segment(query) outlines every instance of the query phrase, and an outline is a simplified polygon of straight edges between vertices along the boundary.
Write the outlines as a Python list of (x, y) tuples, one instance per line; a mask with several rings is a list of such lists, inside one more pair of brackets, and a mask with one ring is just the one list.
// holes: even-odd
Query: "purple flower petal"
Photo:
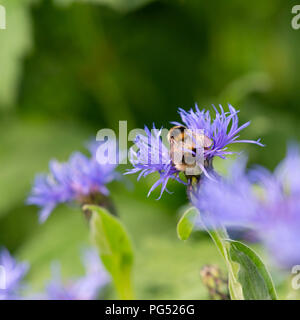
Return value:
[(138, 148), (138, 151), (134, 151), (132, 147), (130, 150), (130, 160), (133, 166), (133, 169), (127, 171), (125, 174), (130, 174), (139, 173), (138, 178), (138, 181), (141, 177), (145, 177), (152, 173), (157, 172), (160, 176), (158, 180), (154, 183), (149, 192), (148, 197), (154, 189), (161, 185), (161, 190), (160, 195), (158, 199), (160, 199), (163, 193), (166, 189), (167, 184), (169, 179), (173, 179), (183, 184), (186, 184), (178, 176), (179, 172), (172, 164), (168, 148), (163, 144), (161, 136), (161, 130), (156, 129), (154, 125), (152, 130), (150, 131), (148, 127), (145, 127), (146, 136), (142, 135), (138, 135), (136, 138), (135, 143)]
[(109, 192), (106, 185), (112, 181), (120, 179), (120, 175), (115, 171), (117, 164), (99, 164), (96, 157), (96, 151), (99, 143), (90, 146), (91, 154), (90, 158), (77, 151), (71, 155), (68, 162), (64, 163), (60, 163), (55, 160), (50, 161), (49, 166), (50, 174), (46, 175), (38, 175), (35, 180), (31, 193), (27, 200), (27, 204), (36, 205), (41, 208), (39, 215), (39, 222), (45, 222), (51, 213), (58, 204), (71, 202), (93, 193), (98, 192), (107, 196)]
[[(5, 279), (4, 280), (5, 288), (0, 288), (0, 300), (12, 300), (19, 299), (19, 291), (23, 284), (21, 283), (29, 268), (29, 266), (26, 262), (19, 263), (11, 256), (8, 250), (2, 249), (0, 252), (0, 265), (4, 271), (4, 275)], [(4, 276), (2, 273), (0, 276)]]
[[(210, 113), (204, 109), (200, 111), (196, 103), (195, 111), (192, 109), (188, 112), (182, 109), (178, 109), (183, 123), (189, 130), (203, 130), (206, 136), (213, 140), (213, 146), (204, 152), (205, 158), (210, 159), (216, 156), (223, 158), (229, 153), (224, 151), (226, 146), (235, 143), (250, 143), (262, 146), (264, 145), (260, 143), (260, 139), (256, 141), (252, 140), (237, 140), (238, 136), (238, 133), (250, 125), (250, 121), (239, 127), (238, 122), (238, 112), (229, 103), (229, 112), (225, 112), (222, 106), (218, 105), (220, 110), (213, 106), (215, 113), (215, 118), (212, 120)], [(177, 122), (171, 122), (176, 125), (183, 125)]]

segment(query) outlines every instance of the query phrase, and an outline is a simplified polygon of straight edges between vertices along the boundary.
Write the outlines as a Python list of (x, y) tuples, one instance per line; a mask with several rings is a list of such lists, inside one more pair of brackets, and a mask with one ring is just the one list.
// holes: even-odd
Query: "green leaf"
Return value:
[(219, 230), (208, 230), (209, 233), (225, 260), (227, 266), (229, 277), (229, 289), (232, 300), (276, 300), (277, 298), (276, 292), (270, 275), (262, 261), (252, 249), (245, 245), (237, 241), (230, 240), (225, 229)]
[(258, 255), (250, 248), (244, 244), (238, 241), (229, 240), (227, 241), (230, 245), (230, 249), (229, 251), (231, 259), (239, 264), (238, 276), (238, 280), (242, 286), (244, 298), (247, 300), (277, 300), (277, 296), (273, 282), (269, 273), (264, 264)]
[(85, 206), (83, 210), (88, 210), (92, 211), (91, 226), (91, 230), (92, 238), (98, 248), (101, 259), (106, 269), (110, 273), (117, 291), (121, 299), (133, 299), (134, 295), (133, 294), (131, 276), (134, 256), (132, 246), (126, 230), (119, 219), (111, 215), (106, 209), (96, 206)]
[(177, 226), (177, 234), (179, 239), (182, 240), (187, 240), (190, 236), (193, 230), (195, 224), (196, 218), (198, 215), (199, 214), (197, 210), (193, 207), (185, 211), (178, 223)]

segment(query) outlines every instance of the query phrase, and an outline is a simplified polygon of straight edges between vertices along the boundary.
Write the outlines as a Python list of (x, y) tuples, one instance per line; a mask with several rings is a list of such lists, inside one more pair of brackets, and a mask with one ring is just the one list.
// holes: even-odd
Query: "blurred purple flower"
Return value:
[(296, 264), (300, 264), (300, 238), (299, 236), (300, 224), (300, 156), (298, 147), (293, 146), (289, 148), (287, 156), (279, 165), (273, 174), (266, 169), (261, 167), (256, 167), (245, 174), (246, 161), (237, 161), (232, 168), (229, 178), (217, 181), (205, 180), (197, 192), (196, 196), (193, 201), (194, 205), (199, 209), (202, 219), (209, 228), (212, 225), (224, 225), (228, 227), (241, 227), (250, 228), (256, 232), (259, 237), (268, 248), (272, 255), (281, 266), (288, 267)]
[(86, 251), (83, 258), (83, 262), (85, 267), (85, 275), (77, 279), (71, 279), (65, 282), (61, 279), (60, 268), (57, 264), (53, 265), (53, 278), (51, 282), (47, 285), (46, 290), (46, 294), (44, 298), (48, 300), (93, 300), (97, 298), (101, 290), (109, 283), (110, 279), (107, 273), (104, 269), (96, 250), (91, 249)]
[(108, 163), (106, 164), (99, 164), (101, 154), (96, 155), (98, 144), (91, 144), (89, 147), (91, 154), (90, 158), (79, 152), (72, 154), (67, 163), (60, 163), (55, 160), (50, 161), (49, 168), (51, 174), (41, 174), (36, 177), (31, 193), (27, 200), (27, 204), (36, 205), (40, 207), (39, 218), (40, 222), (45, 222), (53, 210), (58, 204), (76, 201), (82, 203), (88, 196), (100, 194), (106, 196), (110, 193), (105, 185), (114, 180), (119, 179), (120, 175), (115, 170), (117, 165)]
[[(232, 105), (228, 104), (229, 112), (224, 112), (223, 106), (219, 105), (220, 112), (213, 106), (215, 113), (215, 117), (213, 120), (209, 111), (204, 109), (200, 111), (197, 104), (195, 106), (195, 110), (186, 111), (180, 108), (179, 113), (183, 123), (189, 130), (203, 130), (205, 135), (209, 138), (213, 140), (213, 146), (207, 150), (204, 150), (204, 157), (208, 160), (216, 156), (223, 158), (227, 155), (235, 153), (233, 152), (227, 151), (227, 146), (234, 143), (249, 143), (256, 144), (260, 146), (264, 145), (260, 143), (260, 139), (256, 141), (250, 140), (238, 140), (240, 131), (241, 131), (250, 125), (250, 121), (240, 126), (238, 124), (238, 113)], [(178, 122), (171, 122), (175, 125), (183, 126)]]
[(154, 125), (151, 131), (145, 126), (146, 135), (138, 134), (135, 140), (135, 144), (138, 148), (137, 152), (133, 150), (133, 148), (130, 149), (130, 160), (134, 168), (129, 170), (124, 174), (133, 174), (139, 172), (138, 179), (139, 181), (141, 177), (145, 177), (152, 173), (159, 172), (160, 177), (151, 188), (148, 194), (148, 197), (152, 191), (160, 185), (162, 185), (159, 200), (165, 190), (169, 192), (166, 186), (170, 178), (184, 184), (186, 183), (179, 178), (179, 172), (172, 164), (168, 148), (163, 144), (161, 135), (162, 129), (156, 129)]
[(0, 266), (1, 270), (0, 275), (0, 300), (14, 300), (19, 299), (19, 291), (22, 287), (21, 282), (29, 269), (29, 265), (25, 262), (19, 263), (14, 259), (6, 249), (2, 249), (0, 252)]

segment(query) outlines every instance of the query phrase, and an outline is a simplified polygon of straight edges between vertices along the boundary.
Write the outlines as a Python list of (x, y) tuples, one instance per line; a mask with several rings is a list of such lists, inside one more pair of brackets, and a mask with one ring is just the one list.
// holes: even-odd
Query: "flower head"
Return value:
[(246, 161), (238, 161), (232, 168), (229, 178), (217, 181), (213, 181), (206, 179), (198, 191), (196, 196), (193, 201), (194, 205), (199, 209), (202, 219), (209, 228), (211, 223), (215, 225), (221, 224), (230, 227), (235, 226), (249, 228), (253, 229), (259, 237), (266, 245), (279, 264), (283, 266), (290, 266), (300, 263), (300, 239), (299, 235), (300, 225), (300, 183), (297, 179), (300, 174), (300, 156), (298, 148), (294, 147), (290, 147), (287, 157), (277, 168), (274, 173), (269, 172), (266, 168), (257, 167), (246, 173), (245, 168)]
[[(219, 105), (220, 112), (216, 107), (213, 106), (215, 111), (215, 117), (213, 120), (209, 111), (204, 109), (200, 111), (196, 103), (195, 110), (186, 111), (180, 108), (179, 113), (183, 123), (189, 130), (203, 130), (205, 135), (213, 141), (212, 147), (204, 151), (204, 156), (206, 159), (210, 159), (216, 156), (223, 158), (227, 155), (235, 153), (227, 150), (227, 146), (234, 143), (251, 143), (263, 146), (260, 142), (260, 140), (255, 141), (251, 140), (238, 140), (240, 131), (241, 131), (250, 125), (250, 121), (240, 126), (238, 123), (238, 113), (232, 105), (228, 104), (229, 111), (226, 113), (221, 105)], [(176, 125), (182, 125), (181, 123), (173, 122)]]
[(97, 147), (94, 143), (90, 146), (91, 158), (79, 152), (72, 154), (67, 163), (60, 163), (55, 160), (50, 161), (49, 168), (51, 174), (41, 174), (36, 177), (31, 193), (27, 200), (27, 203), (39, 206), (41, 209), (39, 215), (40, 222), (44, 222), (58, 204), (76, 201), (80, 203), (89, 203), (91, 197), (94, 198), (100, 195), (107, 196), (109, 192), (106, 186), (108, 183), (119, 178), (118, 174), (115, 170), (116, 164), (100, 164), (96, 155)]
[(96, 250), (92, 249), (86, 251), (83, 257), (83, 262), (86, 271), (84, 276), (76, 279), (70, 279), (65, 282), (61, 279), (60, 268), (57, 264), (53, 265), (53, 278), (51, 282), (47, 285), (46, 290), (46, 294), (45, 298), (51, 300), (93, 300), (97, 298), (102, 288), (106, 286), (109, 283), (110, 279), (103, 267), (100, 260)]
[(148, 196), (157, 187), (161, 184), (161, 192), (159, 198), (160, 198), (165, 190), (168, 192), (167, 185), (170, 178), (184, 184), (184, 183), (179, 177), (179, 172), (173, 165), (170, 157), (169, 150), (164, 144), (162, 140), (162, 129), (156, 129), (154, 125), (151, 131), (145, 126), (146, 135), (140, 134), (136, 136), (135, 143), (139, 151), (135, 151), (132, 147), (130, 150), (130, 160), (134, 168), (125, 173), (128, 174), (139, 173), (138, 180), (142, 177), (145, 177), (152, 173), (159, 173), (159, 178), (149, 191)]
[(234, 153), (227, 150), (227, 145), (235, 143), (251, 143), (263, 146), (259, 141), (245, 140), (238, 140), (240, 131), (247, 127), (251, 123), (248, 122), (241, 126), (238, 125), (238, 112), (229, 104), (229, 112), (225, 112), (220, 105), (220, 112), (215, 108), (216, 117), (213, 121), (209, 111), (199, 109), (197, 105), (195, 111), (191, 110), (188, 112), (182, 109), (178, 109), (183, 123), (171, 122), (177, 126), (171, 129), (168, 136), (171, 147), (164, 145), (162, 138), (162, 129), (158, 130), (154, 125), (151, 131), (145, 126), (146, 135), (138, 134), (134, 143), (138, 151), (131, 149), (131, 153), (130, 160), (134, 168), (128, 171), (127, 174), (139, 173), (138, 180), (143, 177), (155, 172), (159, 173), (159, 178), (150, 190), (148, 195), (157, 187), (161, 185), (161, 189), (160, 198), (165, 190), (168, 191), (166, 187), (169, 180), (172, 179), (184, 184), (189, 184), (182, 181), (179, 177), (179, 173), (183, 171), (188, 179), (194, 176), (199, 177), (202, 173), (212, 179), (215, 175), (212, 169), (212, 160), (216, 155), (224, 159), (226, 155)]
[(14, 300), (19, 298), (19, 289), (22, 287), (21, 282), (26, 274), (29, 268), (28, 264), (23, 262), (19, 263), (14, 259), (6, 249), (2, 249), (0, 252), (0, 300)]

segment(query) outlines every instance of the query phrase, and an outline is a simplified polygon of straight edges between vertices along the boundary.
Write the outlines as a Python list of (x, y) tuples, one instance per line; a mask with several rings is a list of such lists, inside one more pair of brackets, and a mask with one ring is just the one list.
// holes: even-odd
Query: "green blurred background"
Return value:
[[(293, 1), (278, 0), (228, 1), (176, 0), (164, 1), (130, 0), (95, 0), (91, 1), (53, 0), (0, 0), (7, 10), (7, 30), (0, 30), (0, 142), (0, 242), (20, 258), (30, 261), (31, 267), (27, 279), (33, 290), (41, 290), (50, 276), (50, 263), (54, 260), (61, 261), (65, 278), (83, 273), (79, 255), (80, 249), (89, 243), (87, 224), (78, 209), (60, 206), (43, 226), (37, 223), (37, 208), (24, 206), (24, 202), (29, 192), (35, 173), (47, 170), (48, 161), (55, 157), (64, 162), (73, 150), (83, 150), (83, 144), (101, 128), (118, 129), (118, 120), (128, 120), (128, 129), (142, 128), (144, 124), (170, 127), (168, 122), (178, 120), (177, 107), (191, 108), (196, 101), (202, 107), (209, 107), (212, 103), (225, 105), (229, 102), (239, 109), (241, 122), (253, 121), (241, 136), (252, 140), (261, 137), (266, 145), (264, 149), (254, 146), (242, 146), (249, 154), (250, 162), (262, 164), (272, 169), (284, 155), (287, 141), (300, 138), (299, 126), (300, 116), (300, 31), (293, 30), (291, 25)], [(112, 183), (111, 188), (114, 201), (133, 238), (136, 252), (135, 283), (138, 299), (208, 299), (208, 294), (200, 279), (199, 271), (204, 264), (213, 263), (223, 266), (222, 260), (205, 234), (197, 233), (186, 244), (176, 239), (176, 227), (181, 207), (187, 203), (184, 187), (171, 183), (170, 188), (176, 196), (165, 194), (160, 201), (156, 201), (159, 189), (148, 199), (146, 195), (154, 179), (149, 177), (137, 185), (133, 176), (128, 181), (133, 187)], [(289, 276), (278, 271), (269, 263), (282, 297), (296, 298), (296, 292), (289, 291)], [(215, 164), (220, 171), (224, 170), (224, 162), (219, 161)], [(113, 291), (109, 289), (108, 296), (114, 297)]]

